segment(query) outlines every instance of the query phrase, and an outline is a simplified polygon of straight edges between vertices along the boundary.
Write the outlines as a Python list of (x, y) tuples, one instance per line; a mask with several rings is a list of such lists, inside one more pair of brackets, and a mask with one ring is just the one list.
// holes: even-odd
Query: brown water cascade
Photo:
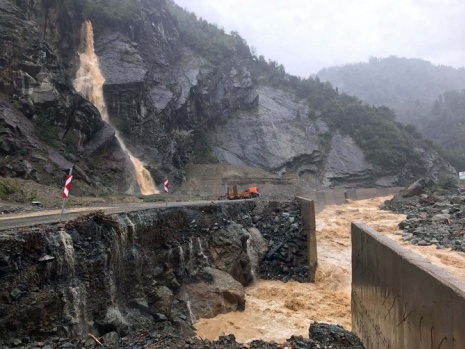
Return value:
[[(103, 95), (103, 85), (105, 80), (99, 68), (98, 58), (95, 53), (94, 48), (93, 29), (90, 21), (85, 21), (82, 25), (81, 32), (80, 51), (79, 49), (80, 64), (74, 82), (74, 88), (92, 102), (99, 111), (104, 121), (111, 124), (107, 109)], [(127, 148), (123, 140), (118, 131), (112, 126), (115, 130), (116, 137), (122, 148), (127, 152), (133, 167), (135, 177), (141, 192), (144, 195), (158, 194), (159, 192), (149, 171), (144, 166), (142, 162), (133, 155)]]

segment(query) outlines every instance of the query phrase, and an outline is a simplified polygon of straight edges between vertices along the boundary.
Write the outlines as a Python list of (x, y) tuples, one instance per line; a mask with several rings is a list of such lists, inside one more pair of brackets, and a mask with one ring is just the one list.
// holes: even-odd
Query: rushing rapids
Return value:
[(385, 233), (393, 233), (399, 231), (398, 224), (404, 217), (378, 208), (387, 197), (352, 202), (339, 206), (329, 206), (316, 216), (319, 264), (315, 284), (307, 283), (272, 281), (261, 280), (246, 289), (246, 307), (244, 312), (233, 312), (222, 314), (210, 319), (199, 319), (195, 324), (198, 336), (213, 340), (232, 332), (241, 343), (259, 339), (281, 343), (292, 335), (299, 335), (308, 338), (308, 324), (312, 321), (322, 322), (342, 325), (347, 330), (351, 330), (351, 312), (350, 303), (351, 281), (351, 256), (350, 223), (355, 220), (363, 221), (373, 226), (379, 231)]
[(157, 194), (159, 192), (149, 171), (144, 167), (143, 163), (128, 150), (122, 138), (117, 129), (113, 127), (110, 120), (104, 98), (102, 88), (105, 80), (100, 70), (99, 65), (98, 58), (94, 50), (93, 28), (90, 21), (85, 21), (82, 25), (81, 34), (80, 53), (79, 51), (80, 63), (74, 82), (74, 88), (92, 102), (99, 111), (104, 121), (110, 124), (115, 130), (116, 137), (121, 146), (127, 153), (132, 164), (136, 180), (143, 195)]

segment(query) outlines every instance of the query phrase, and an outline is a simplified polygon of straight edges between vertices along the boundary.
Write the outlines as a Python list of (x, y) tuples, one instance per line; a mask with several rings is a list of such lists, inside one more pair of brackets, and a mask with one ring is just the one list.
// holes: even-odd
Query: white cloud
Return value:
[(237, 30), (250, 46), (254, 46), (259, 54), (283, 64), (289, 73), (306, 77), (324, 67), (368, 60), (369, 56), (384, 57), (392, 55), (427, 59), (436, 64), (451, 65), (457, 67), (465, 65), (465, 43), (463, 39), (465, 32), (465, 1), (459, 0), (327, 0), (323, 1), (311, 0), (175, 0), (176, 3), (212, 23), (216, 23), (227, 31)]

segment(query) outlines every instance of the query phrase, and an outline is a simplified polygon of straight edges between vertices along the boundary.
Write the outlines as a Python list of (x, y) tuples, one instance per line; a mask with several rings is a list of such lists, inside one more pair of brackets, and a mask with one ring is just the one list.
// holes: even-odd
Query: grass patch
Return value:
[(164, 196), (159, 194), (156, 194), (152, 195), (142, 196), (139, 198), (143, 200), (143, 202), (164, 202), (166, 201)]
[(29, 192), (24, 190), (20, 183), (16, 179), (10, 178), (0, 178), (0, 199), (5, 200), (7, 199), (20, 202), (28, 202), (32, 201), (37, 200), (38, 196), (37, 191), (33, 190)]

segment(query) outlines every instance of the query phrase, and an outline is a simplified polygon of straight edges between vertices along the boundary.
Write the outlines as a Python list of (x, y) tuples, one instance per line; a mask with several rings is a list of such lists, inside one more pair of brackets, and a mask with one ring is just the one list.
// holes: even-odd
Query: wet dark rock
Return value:
[(328, 347), (336, 348), (353, 349), (363, 349), (364, 347), (359, 338), (354, 334), (345, 330), (342, 326), (337, 325), (333, 325), (315, 322), (310, 325), (309, 332), (309, 337), (314, 341), (315, 341), (325, 348)]
[(253, 279), (250, 260), (247, 251), (247, 241), (250, 236), (242, 225), (233, 223), (227, 226), (226, 229), (220, 229), (212, 237), (210, 246), (214, 252), (214, 260), (219, 262), (217, 264), (218, 268), (230, 274), (236, 280), (245, 286), (249, 285)]
[(403, 195), (404, 197), (411, 196), (416, 196), (421, 194), (425, 188), (427, 183), (425, 178), (421, 178), (409, 186), (406, 191)]
[(220, 270), (212, 268), (206, 268), (206, 272), (211, 275), (212, 282), (208, 283), (204, 282), (184, 285), (180, 292), (183, 299), (188, 302), (191, 311), (195, 318), (210, 318), (218, 314), (234, 311), (240, 311), (245, 309), (245, 291), (242, 285), (229, 274)]
[(120, 337), (117, 332), (109, 332), (101, 337), (103, 343), (104, 343), (107, 345), (114, 345), (119, 341)]
[(11, 295), (12, 299), (17, 300), (22, 297), (23, 292), (17, 288), (14, 288), (10, 293), (10, 297)]
[(166, 316), (170, 316), (172, 307), (173, 299), (173, 294), (172, 290), (165, 286), (161, 286), (156, 289), (154, 293), (149, 294), (148, 298), (149, 310), (151, 314), (158, 317), (160, 313)]
[(264, 259), (261, 263), (258, 272), (259, 278), (286, 281), (308, 282), (308, 256), (306, 250), (307, 243), (306, 242), (307, 237), (303, 230), (303, 222), (300, 213), (300, 205), (296, 200), (294, 201), (281, 203), (277, 202), (269, 202), (267, 207), (263, 208), (264, 216), (255, 226), (269, 243), (269, 248)]

